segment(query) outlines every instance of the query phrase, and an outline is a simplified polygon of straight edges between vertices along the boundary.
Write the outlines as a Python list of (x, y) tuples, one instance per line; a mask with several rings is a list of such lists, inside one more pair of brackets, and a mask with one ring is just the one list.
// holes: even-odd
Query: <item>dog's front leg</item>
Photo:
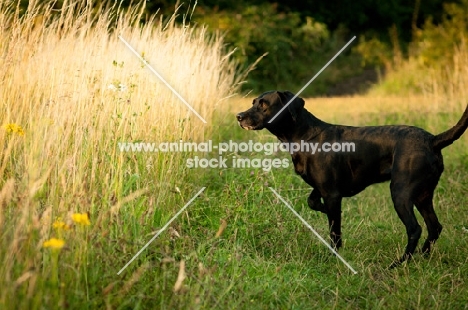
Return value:
[(341, 206), (342, 196), (331, 196), (329, 197), (324, 197), (325, 206), (327, 209), (327, 214), (329, 223), (330, 231), (331, 245), (337, 249), (338, 249), (342, 246), (341, 231)]
[(317, 189), (313, 189), (307, 200), (309, 207), (313, 210), (322, 212), (326, 214), (327, 212), (327, 210), (325, 206), (322, 202), (321, 199), (322, 197), (320, 193)]

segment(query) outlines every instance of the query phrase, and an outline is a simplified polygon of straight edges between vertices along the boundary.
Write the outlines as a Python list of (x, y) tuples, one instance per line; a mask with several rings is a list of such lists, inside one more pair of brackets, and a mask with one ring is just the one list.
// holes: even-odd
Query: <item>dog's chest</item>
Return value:
[(307, 158), (297, 153), (295, 153), (291, 155), (294, 166), (294, 171), (295, 169), (296, 174), (300, 175), (304, 181), (305, 181), (310, 185), (314, 187), (315, 183), (310, 173), (308, 173), (308, 167)]

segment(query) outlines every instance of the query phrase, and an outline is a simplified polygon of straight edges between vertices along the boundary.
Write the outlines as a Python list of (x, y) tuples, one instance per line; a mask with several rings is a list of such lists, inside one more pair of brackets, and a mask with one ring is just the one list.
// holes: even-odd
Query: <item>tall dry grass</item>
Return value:
[[(90, 2), (65, 2), (59, 11), (52, 9), (53, 2), (31, 1), (26, 12), (20, 14), (14, 2), (0, 2), (0, 123), (0, 276), (3, 288), (0, 293), (0, 308), (24, 295), (32, 299), (41, 289), (39, 278), (48, 279), (47, 258), (42, 249), (43, 242), (59, 233), (51, 226), (60, 216), (69, 227), (72, 213), (88, 213), (94, 232), (105, 229), (111, 219), (121, 224), (118, 215), (124, 203), (145, 196), (147, 217), (151, 222), (155, 208), (177, 208), (172, 190), (181, 188), (186, 172), (181, 166), (184, 154), (177, 153), (140, 156), (119, 152), (118, 142), (146, 141), (155, 142), (203, 139), (210, 127), (197, 118), (177, 97), (136, 58), (118, 38), (119, 34), (135, 48), (208, 123), (221, 101), (233, 93), (237, 84), (236, 66), (225, 52), (221, 38), (208, 38), (205, 29), (186, 24), (180, 28), (174, 22), (174, 16), (168, 20), (153, 19), (142, 26), (139, 22), (142, 17), (140, 6), (123, 12), (117, 5), (109, 9), (93, 8)], [(79, 270), (86, 260), (72, 260), (71, 265)], [(24, 292), (17, 289), (26, 286)], [(188, 196), (192, 188), (188, 186)]]
[[(442, 60), (437, 60), (429, 61), (423, 56), (418, 54), (411, 56), (398, 66), (389, 71), (385, 77), (384, 81), (369, 91), (371, 96), (385, 96), (393, 94), (404, 95), (412, 95), (416, 94), (434, 98), (441, 100), (447, 99), (453, 101), (462, 100), (466, 101), (468, 97), (467, 87), (468, 83), (468, 46), (465, 33), (460, 28), (460, 43), (453, 43), (457, 47), (449, 46), (442, 50), (446, 51)], [(444, 44), (433, 38), (433, 42), (420, 42), (421, 45), (430, 44), (437, 45)]]

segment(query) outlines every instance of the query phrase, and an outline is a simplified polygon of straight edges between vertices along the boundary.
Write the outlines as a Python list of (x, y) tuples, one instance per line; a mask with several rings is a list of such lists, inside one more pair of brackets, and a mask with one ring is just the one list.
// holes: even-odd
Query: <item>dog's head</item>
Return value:
[[(253, 100), (253, 106), (246, 111), (240, 113), (236, 116), (239, 124), (243, 129), (250, 130), (260, 130), (264, 128), (270, 129), (281, 124), (292, 123), (296, 121), (304, 106), (304, 100), (298, 97), (294, 98), (294, 95), (288, 91), (269, 91), (271, 92), (266, 92)], [(277, 115), (286, 104), (293, 99), (295, 99), (278, 115)], [(271, 124), (269, 121), (274, 117), (275, 117)]]

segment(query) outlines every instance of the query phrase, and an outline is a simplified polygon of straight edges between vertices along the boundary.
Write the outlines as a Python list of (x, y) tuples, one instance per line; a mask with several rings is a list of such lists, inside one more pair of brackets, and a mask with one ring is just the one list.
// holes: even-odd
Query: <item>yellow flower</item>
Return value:
[(87, 213), (81, 213), (83, 214), (77, 213), (76, 213), (72, 215), (72, 219), (76, 224), (80, 224), (84, 226), (88, 226), (90, 225), (90, 221)]
[(60, 249), (65, 245), (65, 242), (63, 240), (55, 238), (51, 238), (43, 243), (43, 247), (45, 248)]
[(7, 133), (10, 134), (15, 133), (19, 135), (20, 136), (24, 136), (24, 131), (22, 127), (21, 126), (14, 123), (10, 123), (3, 126)]
[(56, 221), (54, 222), (52, 226), (56, 229), (59, 230), (68, 230), (71, 228), (64, 222), (63, 222), (61, 217), (58, 217)]

